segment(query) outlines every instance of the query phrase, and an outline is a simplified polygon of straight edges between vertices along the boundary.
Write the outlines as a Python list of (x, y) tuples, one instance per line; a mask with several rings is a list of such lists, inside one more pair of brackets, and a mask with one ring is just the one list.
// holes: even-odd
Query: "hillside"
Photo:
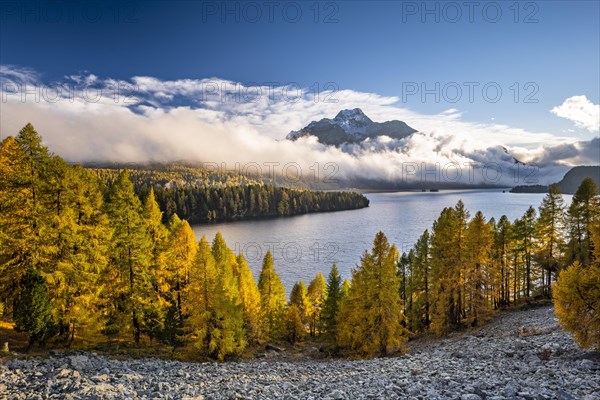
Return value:
[(266, 164), (258, 164), (252, 163), (247, 165), (235, 164), (230, 165), (179, 160), (175, 162), (153, 163), (143, 163), (139, 164), (129, 163), (88, 163), (83, 166), (103, 181), (110, 183), (115, 181), (121, 169), (128, 169), (132, 180), (136, 187), (142, 190), (147, 190), (151, 187), (168, 189), (177, 188), (204, 188), (208, 187), (219, 188), (263, 184), (302, 190), (344, 190), (353, 186), (351, 181), (333, 176), (321, 176), (317, 177), (310, 171), (298, 177), (288, 178), (281, 175), (281, 171), (271, 171)]
[(262, 360), (233, 363), (192, 363), (155, 359), (117, 360), (91, 353), (72, 353), (43, 358), (14, 359), (0, 364), (0, 392), (11, 399), (46, 398), (124, 399), (129, 398), (222, 399), (240, 398), (249, 399), (311, 398), (320, 399), (456, 399), (467, 400), (498, 399), (596, 399), (600, 389), (600, 361), (598, 353), (581, 350), (557, 324), (552, 308), (548, 306), (524, 311), (503, 312), (489, 324), (476, 330), (453, 334), (443, 339), (421, 339), (413, 343), (408, 355), (363, 361), (340, 360), (280, 359), (282, 353), (265, 352)]
[[(583, 180), (588, 177), (593, 179), (597, 186), (600, 186), (600, 166), (578, 166), (569, 170), (561, 180), (557, 184), (562, 194), (574, 194)], [(511, 193), (547, 193), (549, 186), (541, 185), (522, 185), (514, 187), (511, 191)]]
[(579, 166), (581, 167), (576, 167), (568, 171), (560, 182), (557, 183), (562, 193), (570, 194), (574, 194), (581, 183), (584, 179), (588, 177), (593, 179), (597, 186), (600, 186), (600, 166)]
[(118, 178), (120, 169), (129, 169), (132, 183), (140, 190), (148, 190), (152, 187), (169, 189), (170, 188), (208, 187), (221, 188), (266, 183), (261, 177), (238, 173), (234, 171), (226, 171), (212, 170), (200, 164), (195, 165), (181, 162), (176, 163), (123, 164), (89, 165), (83, 165), (102, 181), (110, 185)]
[[(128, 169), (137, 194), (144, 198), (152, 188), (166, 222), (174, 213), (191, 223), (204, 223), (259, 218), (268, 218), (313, 213), (356, 209), (368, 207), (369, 201), (364, 195), (349, 191), (322, 191), (306, 189), (290, 188), (273, 184), (274, 180), (265, 179), (261, 176), (250, 176), (231, 171), (221, 172), (211, 171), (201, 167), (176, 164), (150, 164)], [(119, 176), (120, 169), (127, 166), (113, 166), (109, 168), (88, 168), (101, 181), (106, 189), (112, 186)]]

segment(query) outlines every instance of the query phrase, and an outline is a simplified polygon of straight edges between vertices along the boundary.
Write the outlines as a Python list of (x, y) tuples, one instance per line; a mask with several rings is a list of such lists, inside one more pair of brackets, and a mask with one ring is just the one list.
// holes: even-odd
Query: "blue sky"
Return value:
[[(449, 108), (457, 108), (471, 121), (484, 123), (492, 120), (526, 129), (591, 138), (594, 134), (573, 127), (571, 122), (550, 114), (549, 110), (571, 96), (584, 95), (594, 104), (599, 103), (600, 39), (600, 1), (588, 1), (493, 2), (480, 2), (471, 10), (461, 1), (448, 6), (446, 2), (390, 2), (384, 1), (282, 2), (270, 9), (266, 2), (253, 2), (250, 7), (241, 2), (157, 1), (107, 2), (98, 10), (97, 3), (84, 1), (71, 10), (67, 2), (6, 2), (1, 8), (0, 64), (34, 68), (46, 82), (68, 75), (89, 72), (104, 78), (126, 79), (136, 76), (149, 76), (168, 80), (215, 77), (243, 83), (294, 82), (306, 87), (334, 82), (337, 88), (400, 97), (399, 106), (423, 113), (438, 113)], [(430, 93), (424, 100), (421, 95), (425, 87), (440, 94), (440, 102)], [(470, 102), (466, 82), (477, 82)], [(482, 87), (489, 82), (492, 86), (486, 100)], [(499, 101), (491, 102), (496, 96), (496, 85), (503, 91)], [(456, 89), (457, 83), (462, 91), (460, 97)], [(223, 6), (230, 12), (223, 16)], [(295, 18), (299, 9), (303, 16)]]
[[(477, 1), (473, 2), (351, 1), (125, 1), (3, 1), (0, 5), (0, 139), (32, 121), (51, 149), (70, 161), (122, 161), (134, 162), (184, 160), (224, 163), (296, 163), (306, 169), (336, 163), (342, 176), (400, 180), (408, 164), (434, 163), (441, 166), (493, 165), (503, 169), (502, 182), (509, 186), (524, 182), (514, 158), (543, 171), (541, 183), (557, 182), (571, 165), (600, 165), (600, 1)], [(323, 145), (311, 137), (291, 142), (284, 137), (314, 120), (334, 117), (340, 110), (359, 107), (375, 121), (402, 120), (420, 132), (398, 141), (383, 137), (337, 148)], [(472, 183), (465, 170), (463, 177)], [(102, 95), (94, 98), (94, 89)]]

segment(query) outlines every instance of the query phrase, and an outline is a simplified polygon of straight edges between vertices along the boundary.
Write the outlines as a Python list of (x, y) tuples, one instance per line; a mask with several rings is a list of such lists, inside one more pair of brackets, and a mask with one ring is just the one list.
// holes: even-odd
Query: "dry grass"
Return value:
[[(114, 338), (109, 341), (103, 334), (84, 332), (86, 337), (76, 335), (72, 343), (63, 342), (55, 339), (48, 342), (45, 349), (36, 344), (30, 350), (28, 355), (33, 356), (44, 356), (48, 355), (50, 350), (58, 352), (79, 351), (93, 351), (113, 356), (117, 358), (144, 357), (176, 358), (181, 351), (180, 358), (190, 357), (190, 353), (189, 349), (183, 350), (178, 349), (174, 351), (172, 346), (167, 346), (156, 341), (152, 342), (144, 336), (139, 344), (132, 343), (130, 336), (124, 335)], [(28, 334), (18, 332), (14, 329), (15, 325), (14, 322), (0, 321), (0, 350), (3, 342), (8, 342), (10, 351), (20, 353), (25, 353), (28, 343)]]
[[(66, 353), (74, 351), (90, 351), (117, 359), (140, 358), (156, 358), (192, 362), (215, 361), (201, 354), (192, 344), (176, 347), (164, 344), (156, 340), (150, 341), (147, 336), (142, 335), (139, 345), (135, 344), (131, 335), (124, 334), (113, 337), (110, 340), (105, 336), (97, 332), (78, 330), (72, 343), (56, 339), (49, 340), (46, 344), (45, 348), (41, 348), (37, 343), (31, 348), (27, 356), (47, 356), (51, 353)], [(318, 339), (307, 336), (303, 341), (293, 344), (283, 341), (278, 341), (270, 343), (282, 351), (269, 351), (265, 344), (249, 346), (240, 354), (226, 360), (251, 360), (262, 357), (288, 361), (329, 358), (338, 355), (335, 347)], [(0, 349), (3, 342), (9, 341), (10, 352), (16, 352), (21, 358), (25, 353), (28, 343), (28, 335), (14, 331), (14, 323), (0, 320)], [(13, 357), (9, 353), (8, 357)]]
[(24, 351), (28, 344), (28, 334), (18, 332), (14, 330), (15, 325), (13, 322), (9, 322), (0, 320), (0, 347), (3, 343), (8, 342), (10, 351)]

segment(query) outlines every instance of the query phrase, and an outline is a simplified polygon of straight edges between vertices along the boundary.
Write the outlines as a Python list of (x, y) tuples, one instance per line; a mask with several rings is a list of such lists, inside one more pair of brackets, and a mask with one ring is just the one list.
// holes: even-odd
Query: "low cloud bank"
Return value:
[[(484, 184), (510, 186), (535, 183), (545, 184), (559, 180), (570, 166), (599, 164), (600, 140), (580, 141), (547, 133), (535, 133), (499, 124), (480, 124), (463, 121), (460, 111), (452, 109), (436, 115), (424, 115), (396, 106), (398, 98), (346, 90), (317, 92), (287, 85), (249, 86), (218, 79), (163, 81), (150, 77), (134, 77), (127, 81), (99, 78), (91, 74), (65, 77), (63, 82), (42, 83), (35, 71), (1, 65), (0, 74), (2, 103), (1, 136), (14, 135), (27, 121), (34, 124), (52, 150), (69, 161), (156, 162), (194, 160), (241, 169), (257, 166), (264, 171), (307, 177), (376, 180), (398, 184), (418, 181), (443, 182), (451, 184)], [(384, 137), (338, 148), (325, 146), (310, 137), (293, 142), (284, 139), (287, 133), (307, 125), (310, 121), (333, 116), (341, 109), (360, 107), (373, 121), (402, 120), (420, 131), (400, 141)], [(584, 106), (584, 117), (572, 111), (571, 99), (551, 111), (557, 115), (574, 120), (578, 126), (593, 129), (593, 107)]]

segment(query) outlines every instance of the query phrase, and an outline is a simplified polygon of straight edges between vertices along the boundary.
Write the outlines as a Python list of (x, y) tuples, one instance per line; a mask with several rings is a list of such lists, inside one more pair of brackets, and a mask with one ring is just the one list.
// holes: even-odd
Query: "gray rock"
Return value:
[(506, 397), (512, 397), (516, 396), (519, 390), (519, 386), (515, 384), (511, 383), (504, 387), (503, 394)]
[(71, 365), (74, 369), (81, 370), (87, 368), (90, 361), (88, 357), (84, 355), (73, 355), (68, 357)]
[(525, 391), (521, 392), (519, 392), (517, 393), (518, 397), (522, 398), (526, 400), (536, 400), (537, 396), (529, 392)]
[[(552, 317), (552, 308), (547, 307), (515, 312), (500, 312), (499, 316), (473, 334), (468, 331), (454, 333), (443, 339), (419, 339), (409, 342), (412, 351), (403, 356), (360, 361), (337, 359), (324, 361), (307, 359), (289, 361), (289, 353), (270, 350), (268, 359), (228, 363), (187, 363), (153, 358), (120, 360), (89, 353), (67, 354), (59, 352), (47, 358), (15, 358), (0, 364), (0, 399), (40, 399), (44, 398), (87, 399), (147, 399), (156, 398), (179, 399), (309, 399), (350, 400), (383, 399), (460, 400), (464, 399), (501, 400), (539, 400), (572, 399), (597, 400), (600, 383), (594, 354), (578, 347), (569, 335), (562, 331)], [(528, 326), (540, 333), (519, 337), (514, 336), (515, 326)], [(551, 352), (551, 357), (540, 361), (538, 354)], [(532, 355), (538, 360), (528, 362)]]
[(483, 398), (476, 394), (465, 394), (461, 395), (461, 400), (483, 400), (481, 399)]
[(344, 393), (340, 390), (334, 390), (328, 394), (326, 398), (328, 399), (335, 400), (339, 400), (346, 399), (346, 397)]
[(592, 361), (588, 359), (582, 359), (579, 365), (579, 369), (586, 370), (595, 370), (596, 368), (596, 364)]
[(576, 397), (568, 392), (562, 389), (559, 389), (557, 393), (557, 399), (560, 400), (578, 400), (578, 397)]

